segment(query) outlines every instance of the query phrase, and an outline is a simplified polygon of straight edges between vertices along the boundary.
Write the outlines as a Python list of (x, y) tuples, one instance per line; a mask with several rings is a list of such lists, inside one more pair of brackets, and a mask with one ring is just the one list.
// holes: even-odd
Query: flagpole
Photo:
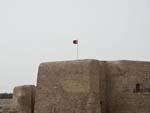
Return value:
[(76, 58), (78, 61), (79, 55), (79, 44), (78, 39), (74, 39), (76, 40), (73, 40), (73, 44), (77, 45), (76, 46)]

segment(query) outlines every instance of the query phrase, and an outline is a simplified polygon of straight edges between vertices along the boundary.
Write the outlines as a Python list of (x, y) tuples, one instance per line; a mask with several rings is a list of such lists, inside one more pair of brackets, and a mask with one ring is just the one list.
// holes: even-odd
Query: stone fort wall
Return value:
[(35, 86), (33, 85), (25, 85), (23, 86), (18, 86), (14, 88), (13, 94), (13, 98), (6, 98), (8, 99), (4, 98), (0, 99), (0, 113), (34, 113), (34, 109), (35, 97)]
[[(131, 113), (150, 113), (150, 62), (130, 61), (108, 61), (86, 60), (79, 60), (77, 61), (57, 62), (49, 63), (45, 63), (40, 66), (39, 70), (37, 86), (37, 93), (36, 98), (37, 100), (35, 104), (35, 113), (57, 113), (62, 112), (62, 113), (66, 112), (71, 113), (81, 113), (85, 112), (90, 113)], [(58, 100), (58, 103), (52, 102), (57, 100), (57, 99), (51, 99), (57, 94), (59, 94), (61, 99), (62, 104), (58, 105), (59, 99)], [(64, 93), (66, 95), (64, 101), (61, 96)], [(55, 103), (53, 108), (49, 109), (51, 104)], [(42, 106), (43, 104), (43, 109), (39, 107), (37, 106)], [(70, 106), (69, 107), (68, 110), (65, 106)], [(59, 92), (60, 89), (63, 93)], [(46, 83), (42, 83), (43, 80)], [(56, 89), (57, 89), (59, 93), (57, 93)], [(61, 105), (65, 105), (63, 108)], [(74, 106), (78, 106), (79, 104), (79, 108)], [(97, 111), (97, 106), (99, 107)], [(64, 104), (68, 103), (69, 105)], [(65, 108), (66, 110), (62, 111)], [(80, 100), (80, 102), (77, 101)], [(40, 102), (43, 101), (43, 103)]]
[[(87, 60), (77, 60), (73, 61), (66, 61), (56, 62), (42, 63), (39, 67), (38, 77), (37, 82), (37, 86), (21, 86), (14, 88), (13, 104), (15, 107), (16, 113), (150, 113), (150, 62), (132, 61), (109, 61)], [(12, 111), (7, 113), (13, 113)]]
[(107, 113), (150, 113), (150, 64), (149, 62), (129, 61), (119, 61), (115, 62), (107, 62), (107, 69), (106, 73), (107, 79)]
[(104, 76), (102, 71), (99, 70), (99, 61), (93, 60), (80, 60), (78, 61), (73, 61), (75, 62), (70, 61), (64, 62), (58, 62), (44, 63), (40, 65), (39, 70), (37, 85), (36, 95), (35, 102), (35, 113), (99, 113), (101, 112), (100, 103), (100, 92), (100, 74)]

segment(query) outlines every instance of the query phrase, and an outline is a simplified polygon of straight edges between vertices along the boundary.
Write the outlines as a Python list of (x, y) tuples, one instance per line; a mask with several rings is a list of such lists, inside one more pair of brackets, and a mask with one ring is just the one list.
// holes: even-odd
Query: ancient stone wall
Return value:
[[(105, 105), (105, 99), (101, 99), (105, 96), (104, 95), (102, 96), (100, 95), (105, 93), (105, 81), (101, 84), (100, 83), (100, 81), (105, 80), (104, 73), (104, 69), (101, 64), (96, 60), (79, 60), (75, 61), (55, 62), (48, 63), (44, 63), (40, 65), (39, 70), (38, 77), (36, 94), (35, 103), (35, 113), (101, 113), (101, 104)], [(102, 79), (100, 79), (100, 75), (103, 76)], [(103, 110), (105, 110), (105, 106), (103, 106)], [(101, 65), (101, 69), (98, 67)], [(103, 86), (100, 87), (100, 85), (103, 85)]]
[(22, 86), (18, 86), (14, 88), (13, 99), (13, 103), (17, 111), (17, 113), (34, 113), (34, 109), (35, 93), (35, 86), (33, 85), (26, 85)]
[(0, 99), (0, 113), (2, 113), (7, 110), (11, 108), (13, 101), (13, 99), (7, 98), (8, 99), (4, 98), (2, 99)]
[[(34, 101), (35, 97), (35, 86), (33, 85), (26, 85), (22, 86), (18, 86), (14, 88), (13, 97), (14, 98), (9, 98), (12, 96), (10, 95), (11, 96), (7, 95), (6, 96), (1, 95), (2, 98), (0, 100), (0, 113), (34, 113), (34, 103), (35, 99)], [(7, 96), (7, 100), (6, 98)]]
[(150, 64), (149, 62), (123, 61), (118, 61), (114, 62), (107, 62), (107, 67), (106, 65), (107, 71), (107, 113), (150, 113)]
[(73, 61), (64, 61), (58, 62), (42, 63), (39, 68), (37, 84), (36, 95), (35, 94), (35, 86), (30, 85), (15, 87), (13, 97), (13, 99), (8, 100), (8, 106), (1, 107), (6, 109), (0, 109), (0, 113), (150, 113), (150, 62), (130, 61), (109, 61), (87, 60), (77, 60)]

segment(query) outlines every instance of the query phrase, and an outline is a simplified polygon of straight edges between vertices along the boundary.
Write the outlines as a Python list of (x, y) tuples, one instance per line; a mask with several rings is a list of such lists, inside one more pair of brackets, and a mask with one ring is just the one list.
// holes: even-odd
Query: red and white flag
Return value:
[(73, 40), (73, 44), (78, 44), (78, 40)]

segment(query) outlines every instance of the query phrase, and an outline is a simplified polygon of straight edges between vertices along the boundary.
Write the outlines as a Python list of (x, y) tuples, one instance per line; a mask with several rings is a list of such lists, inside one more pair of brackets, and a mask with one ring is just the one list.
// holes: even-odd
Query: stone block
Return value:
[(100, 70), (99, 65), (100, 65), (99, 61), (95, 60), (78, 60), (74, 61), (64, 61), (58, 62), (42, 63), (39, 68), (37, 84), (35, 102), (35, 113), (101, 113), (100, 100), (100, 82), (99, 84), (100, 78)]
[(23, 86), (18, 86), (14, 88), (13, 99), (13, 103), (16, 108), (17, 112), (18, 113), (34, 113), (34, 109), (35, 93), (35, 86), (33, 85), (25, 85)]

